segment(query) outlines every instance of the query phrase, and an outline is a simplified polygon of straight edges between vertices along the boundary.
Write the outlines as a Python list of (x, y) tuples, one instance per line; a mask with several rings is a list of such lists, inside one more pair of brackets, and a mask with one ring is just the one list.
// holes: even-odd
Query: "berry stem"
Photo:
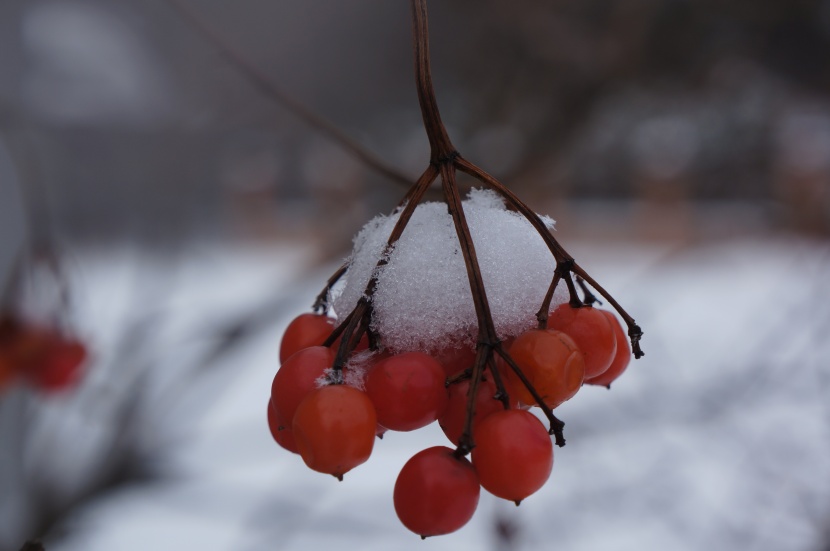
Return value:
[[(644, 333), (636, 323), (633, 317), (625, 311), (619, 303), (580, 266), (575, 262), (573, 258), (559, 243), (538, 215), (498, 180), (480, 168), (459, 155), (455, 158), (454, 163), (458, 169), (472, 176), (497, 192), (507, 201), (508, 207), (512, 207), (528, 220), (545, 242), (557, 262), (557, 269), (563, 262), (568, 264), (561, 277), (568, 281), (572, 272), (583, 279), (611, 304), (624, 320), (628, 327), (628, 332), (635, 358), (641, 358), (644, 354), (640, 348), (639, 341)], [(569, 287), (573, 304), (575, 289), (571, 289), (573, 284), (571, 280)]]
[(318, 294), (312, 307), (316, 313), (326, 313), (329, 307), (329, 297), (332, 288), (347, 271), (350, 263), (347, 261), (328, 279), (326, 285), (322, 291)]
[(583, 304), (587, 306), (592, 306), (596, 303), (602, 304), (590, 290), (584, 280), (584, 279), (577, 275), (576, 281), (583, 293)]
[(474, 244), (464, 213), (458, 188), (455, 178), (455, 167), (449, 161), (441, 163), (442, 188), (449, 212), (453, 220), (465, 264), (478, 322), (478, 341), (476, 357), (471, 376), (471, 382), (468, 390), (467, 405), (464, 428), (458, 443), (457, 454), (463, 456), (470, 452), (475, 446), (472, 435), (472, 421), (475, 411), (475, 406), (478, 387), (486, 365), (492, 356), (492, 348), (498, 341)]
[(416, 88), (424, 126), (429, 140), (431, 151), (431, 164), (442, 164), (450, 161), (457, 153), (450, 139), (441, 119), (433, 86), (430, 65), (428, 19), (426, 0), (411, 0), (411, 6)]
[(340, 373), (348, 358), (352, 350), (352, 343), (355, 338), (359, 340), (361, 333), (356, 331), (359, 327), (363, 327), (363, 319), (367, 314), (370, 309), (369, 301), (366, 297), (362, 297), (358, 302), (355, 308), (341, 325), (346, 327), (342, 331), (342, 337), (333, 364), (333, 369), (335, 376), (338, 380), (332, 381), (336, 385), (343, 381)]
[(516, 364), (506, 351), (505, 352), (499, 344), (495, 350), (505, 361), (519, 378), (530, 393), (548, 419), (550, 424), (550, 428), (549, 433), (555, 435), (555, 442), (557, 446), (561, 447), (565, 445), (565, 441), (563, 433), (564, 423), (555, 416), (550, 408), (544, 401), (522, 371)]
[(472, 375), (472, 368), (467, 368), (451, 376), (447, 377), (445, 384), (446, 387), (464, 380), (470, 379)]
[(539, 329), (546, 329), (550, 310), (550, 305), (556, 288), (561, 278), (561, 271), (560, 266), (559, 263), (554, 271), (554, 276), (540, 307), (536, 314)]
[(574, 263), (572, 270), (575, 274), (583, 279), (611, 304), (623, 318), (628, 327), (628, 333), (632, 346), (632, 350), (636, 360), (645, 354), (641, 349), (639, 342), (642, 337), (643, 333), (642, 329), (638, 326), (634, 320), (608, 292), (600, 285), (578, 264)]
[(371, 332), (371, 322), (372, 312), (371, 299), (377, 287), (377, 273), (388, 261), (389, 256), (395, 244), (402, 234), (416, 208), (426, 191), (439, 174), (436, 166), (430, 164), (421, 176), (408, 192), (395, 211), (400, 211), (399, 217), (387, 241), (385, 249), (376, 266), (375, 274), (369, 281), (362, 297), (353, 310), (331, 334), (324, 344), (329, 347), (336, 339), (338, 335), (342, 333), (342, 339), (334, 360), (333, 369), (338, 372), (345, 364), (346, 360), (359, 342), (363, 333), (369, 331), (372, 342), (376, 340)]
[(497, 388), (497, 394), (493, 398), (501, 401), (505, 410), (511, 409), (509, 394), (507, 391), (500, 374), (496, 366), (494, 354), (491, 354), (488, 360), (487, 366), (494, 380), (494, 382)]
[(465, 217), (455, 176), (456, 172), (455, 161), (459, 155), (449, 137), (440, 115), (432, 81), (430, 64), (428, 18), (426, 0), (411, 0), (414, 60), (416, 88), (424, 126), (430, 145), (430, 165), (440, 169), (443, 195), (454, 224), (465, 264), (477, 318), (478, 330), (476, 359), (471, 372), (471, 382), (467, 397), (467, 409), (463, 431), (456, 450), (456, 456), (463, 456), (469, 453), (475, 446), (472, 435), (472, 421), (475, 409), (475, 399), (483, 372), (493, 353), (493, 346), (499, 342), (490, 310), (473, 240)]

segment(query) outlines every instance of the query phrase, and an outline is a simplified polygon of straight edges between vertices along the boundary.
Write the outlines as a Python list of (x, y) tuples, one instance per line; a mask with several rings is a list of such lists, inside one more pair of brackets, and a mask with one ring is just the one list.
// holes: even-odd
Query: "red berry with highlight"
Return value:
[(441, 365), (430, 356), (420, 352), (409, 352), (388, 357), (374, 365), (366, 376), (365, 389), (375, 406), (380, 424), (388, 429), (398, 431), (411, 431), (427, 425), (436, 420), (447, 406), (448, 394), (445, 385), (445, 372)]
[(605, 310), (600, 310), (611, 323), (614, 329), (616, 340), (616, 352), (613, 360), (609, 368), (601, 374), (591, 379), (586, 379), (585, 384), (604, 386), (610, 388), (611, 383), (614, 381), (625, 371), (629, 364), (632, 356), (627, 334), (614, 314)]
[(296, 409), (306, 396), (319, 387), (319, 381), (324, 375), (325, 370), (333, 366), (335, 354), (331, 349), (321, 346), (313, 346), (299, 351), (291, 356), (278, 370), (273, 380), (271, 392), (271, 398), (279, 418), (290, 427)]
[(476, 446), (472, 452), (472, 463), (479, 475), (482, 487), (498, 497), (518, 503), (541, 488), (549, 478), (553, 464), (553, 449), (550, 436), (540, 420), (528, 411), (520, 410), (507, 410), (491, 414), (480, 423), (474, 432)]
[(395, 483), (393, 498), (396, 513), (406, 528), (423, 537), (447, 534), (458, 530), (471, 519), (477, 507), (480, 493), (479, 479), (475, 470), (468, 460), (462, 457), (456, 457), (452, 449), (441, 446), (424, 449), (411, 458), (403, 467)]
[(268, 401), (267, 414), (269, 429), (274, 440), (283, 448), (293, 453), (299, 453), (293, 434), (291, 426), (286, 426), (280, 420), (271, 400)]
[(298, 407), (293, 420), (292, 427), (296, 444), (300, 454), (308, 467), (316, 471), (329, 474), (341, 479), (345, 473), (369, 459), (376, 438), (377, 420), (373, 404), (363, 391), (344, 385), (330, 385), (318, 389), (309, 394)]
[[(553, 409), (575, 395), (583, 383), (585, 370), (583, 356), (572, 339), (560, 331), (532, 329), (516, 337), (509, 350), (509, 355), (547, 405)], [(510, 395), (526, 405), (537, 405), (533, 396), (518, 376), (506, 363), (499, 361), (500, 371), (503, 375)]]
[[(468, 395), (472, 380), (466, 379), (449, 385), (449, 400), (446, 408), (438, 419), (439, 425), (445, 434), (453, 444), (457, 445), (462, 434), (466, 418)], [(489, 377), (480, 381), (477, 391), (472, 425), (473, 429), (485, 418), (490, 414), (504, 409), (503, 403), (495, 398), (498, 391), (496, 385)]]
[(304, 313), (293, 320), (286, 329), (281, 341), (280, 350), (280, 363), (284, 362), (293, 354), (305, 348), (322, 345), (335, 328), (335, 320), (325, 315), (310, 313)]
[(616, 352), (616, 339), (613, 327), (601, 310), (588, 306), (584, 306), (576, 308), (567, 303), (563, 303), (550, 313), (547, 328), (562, 331), (572, 338), (582, 353), (585, 363), (585, 378), (590, 379), (599, 375), (609, 368)]

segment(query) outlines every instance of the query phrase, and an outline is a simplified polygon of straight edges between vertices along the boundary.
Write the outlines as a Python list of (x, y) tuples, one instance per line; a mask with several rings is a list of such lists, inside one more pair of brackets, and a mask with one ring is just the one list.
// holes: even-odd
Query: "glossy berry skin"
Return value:
[(616, 350), (614, 358), (609, 368), (601, 374), (591, 379), (586, 379), (585, 384), (604, 386), (610, 388), (611, 383), (617, 379), (627, 368), (631, 359), (631, 351), (628, 341), (628, 336), (620, 323), (614, 314), (606, 310), (600, 310), (613, 326), (616, 339)]
[(271, 400), (269, 400), (267, 410), (267, 416), (269, 429), (274, 440), (283, 448), (293, 453), (299, 453), (293, 434), (291, 426), (285, 426), (280, 420)]
[(377, 419), (373, 404), (363, 391), (344, 385), (330, 385), (315, 390), (308, 395), (296, 410), (292, 425), (295, 441), (300, 454), (308, 467), (315, 471), (330, 474), (342, 480), (343, 475), (355, 467), (365, 462), (371, 454), (376, 436)]
[[(467, 409), (467, 397), (471, 384), (471, 379), (466, 379), (449, 385), (449, 398), (447, 406), (438, 419), (439, 424), (444, 433), (453, 444), (457, 445), (463, 432)], [(502, 402), (494, 398), (497, 393), (497, 387), (490, 377), (480, 381), (477, 391), (472, 425), (473, 429), (486, 417), (490, 414), (504, 409)]]
[(313, 346), (321, 346), (335, 328), (335, 319), (322, 314), (305, 313), (292, 320), (286, 329), (281, 341), (280, 350), (280, 363), (284, 362), (292, 355), (300, 350)]
[(324, 374), (325, 370), (331, 367), (334, 361), (335, 354), (331, 349), (321, 346), (314, 346), (303, 349), (292, 355), (278, 370), (273, 380), (271, 392), (271, 398), (279, 418), (287, 425), (291, 425), (295, 411), (299, 405), (307, 395), (318, 387), (318, 381)]
[(553, 464), (553, 449), (550, 437), (542, 422), (532, 414), (523, 410), (507, 410), (491, 414), (480, 423), (474, 432), (476, 446), (472, 452), (472, 463), (478, 473), (482, 487), (498, 497), (518, 503), (541, 488), (550, 476)]
[(388, 357), (374, 365), (366, 376), (365, 383), (365, 391), (375, 405), (379, 423), (391, 431), (411, 431), (425, 426), (436, 420), (446, 407), (448, 399), (448, 394), (445, 384), (445, 372), (441, 365), (430, 356), (420, 352), (409, 352)]
[[(509, 354), (548, 406), (554, 408), (575, 395), (583, 383), (585, 370), (583, 357), (573, 340), (567, 335), (559, 331), (532, 329), (516, 337), (509, 350)], [(500, 367), (511, 397), (526, 405), (536, 405), (536, 400), (512, 369), (501, 361)]]
[(582, 353), (585, 361), (585, 378), (590, 379), (598, 376), (609, 368), (616, 352), (616, 339), (612, 325), (601, 310), (588, 306), (576, 308), (567, 303), (563, 303), (550, 313), (547, 325), (548, 329), (562, 331), (572, 338)]
[(394, 505), (397, 515), (406, 528), (423, 537), (447, 534), (458, 530), (472, 518), (478, 504), (480, 492), (479, 479), (475, 470), (466, 458), (456, 458), (452, 449), (441, 446), (424, 449), (411, 458), (403, 467), (396, 481), (393, 494)]

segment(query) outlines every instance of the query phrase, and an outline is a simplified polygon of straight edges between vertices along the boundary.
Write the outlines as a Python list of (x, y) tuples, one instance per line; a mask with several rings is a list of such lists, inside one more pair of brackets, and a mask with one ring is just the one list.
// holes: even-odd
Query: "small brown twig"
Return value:
[(582, 303), (587, 306), (592, 306), (597, 303), (602, 304), (590, 290), (584, 280), (584, 279), (577, 275), (576, 281), (583, 293), (583, 298)]
[(549, 433), (555, 436), (555, 442), (557, 446), (561, 447), (565, 445), (563, 430), (565, 424), (554, 415), (551, 408), (547, 404), (527, 378), (520, 368), (503, 348), (499, 346), (496, 351), (514, 372), (530, 393), (549, 421), (550, 426)]
[(493, 398), (501, 401), (505, 410), (511, 409), (510, 398), (495, 362), (495, 358), (491, 356), (488, 362), (488, 368), (494, 380), (494, 382), (497, 388), (497, 394)]
[(323, 290), (318, 294), (312, 307), (313, 310), (318, 313), (325, 313), (329, 308), (329, 298), (331, 290), (333, 287), (347, 271), (349, 266), (349, 262), (346, 262), (338, 268), (338, 269), (328, 280)]
[(265, 96), (278, 104), (329, 139), (369, 168), (392, 181), (408, 186), (412, 184), (412, 179), (358, 143), (332, 123), (293, 98), (279, 87), (266, 75), (254, 65), (238, 50), (224, 39), (196, 12), (184, 0), (166, 0), (196, 32), (217, 49), (240, 74)]

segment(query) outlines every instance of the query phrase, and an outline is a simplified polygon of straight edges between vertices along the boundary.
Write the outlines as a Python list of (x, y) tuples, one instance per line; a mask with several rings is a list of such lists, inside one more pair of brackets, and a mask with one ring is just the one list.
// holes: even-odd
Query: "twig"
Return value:
[(333, 287), (347, 271), (349, 266), (349, 262), (345, 262), (327, 281), (326, 285), (316, 298), (312, 308), (316, 313), (325, 313), (329, 307), (329, 296), (330, 292)]
[(358, 143), (332, 123), (293, 98), (276, 85), (271, 79), (250, 62), (237, 49), (222, 38), (212, 27), (185, 2), (181, 0), (165, 0), (181, 15), (184, 20), (208, 42), (212, 45), (259, 91), (331, 140), (368, 167), (392, 181), (408, 186), (412, 184), (413, 179), (389, 164), (363, 146)]

